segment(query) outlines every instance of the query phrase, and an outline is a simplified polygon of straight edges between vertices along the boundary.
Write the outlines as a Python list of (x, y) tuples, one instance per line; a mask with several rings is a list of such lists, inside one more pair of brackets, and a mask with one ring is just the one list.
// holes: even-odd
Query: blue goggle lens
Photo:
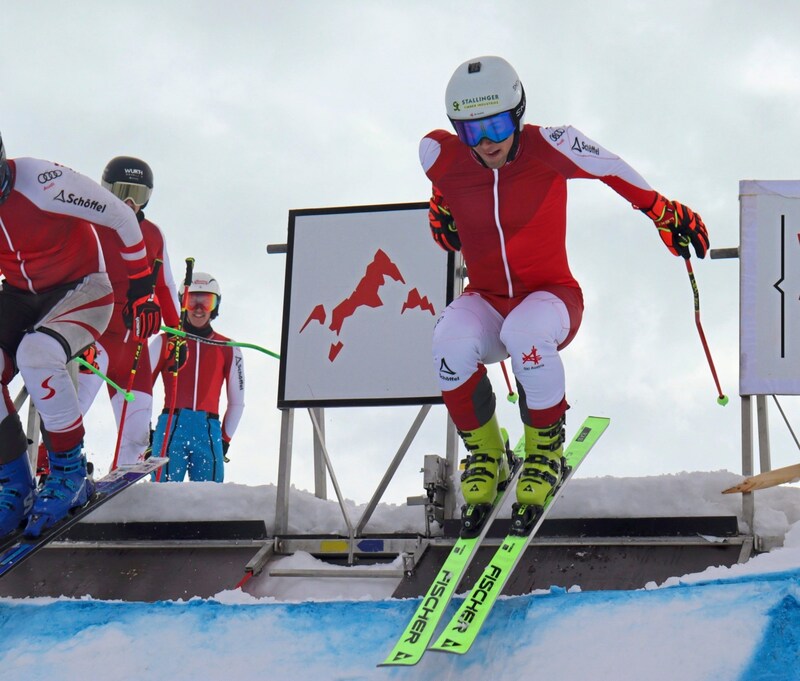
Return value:
[(487, 138), (491, 141), (497, 143), (502, 142), (515, 132), (517, 127), (509, 110), (495, 115), (475, 120), (452, 120), (453, 125), (460, 140), (471, 147), (477, 146), (483, 138)]

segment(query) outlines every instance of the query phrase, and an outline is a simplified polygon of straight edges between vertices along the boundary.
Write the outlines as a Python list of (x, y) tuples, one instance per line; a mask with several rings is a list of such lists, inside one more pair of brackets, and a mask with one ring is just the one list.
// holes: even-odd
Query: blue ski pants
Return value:
[[(221, 424), (218, 415), (205, 412), (186, 409), (177, 409), (173, 414), (166, 455), (170, 460), (161, 470), (160, 481), (182, 481), (188, 473), (190, 481), (204, 481), (223, 482), (224, 472)], [(153, 456), (160, 456), (169, 414), (164, 412), (159, 416), (153, 438), (152, 448)]]

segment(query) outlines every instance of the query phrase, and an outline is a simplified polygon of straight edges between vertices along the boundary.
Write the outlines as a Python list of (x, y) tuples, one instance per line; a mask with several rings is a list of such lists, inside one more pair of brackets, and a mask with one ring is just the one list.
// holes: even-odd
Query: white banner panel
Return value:
[(740, 351), (740, 395), (772, 394), (779, 395), (800, 395), (800, 181), (748, 181), (740, 181), (740, 266), (741, 278)]
[(437, 247), (430, 238), (427, 203), (415, 203), (290, 211), (283, 321), (278, 407), (421, 404), (442, 403), (431, 357), (431, 341), (434, 324), (454, 293), (454, 258)]

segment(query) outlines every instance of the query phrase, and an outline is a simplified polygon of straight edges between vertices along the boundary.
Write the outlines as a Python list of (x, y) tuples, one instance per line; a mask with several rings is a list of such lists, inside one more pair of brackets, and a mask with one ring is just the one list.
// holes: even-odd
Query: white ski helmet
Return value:
[(211, 274), (203, 272), (193, 272), (192, 282), (188, 289), (188, 293), (194, 293), (205, 292), (214, 294), (216, 297), (216, 303), (211, 313), (211, 319), (216, 318), (219, 312), (219, 308), (221, 300), (221, 290), (217, 280)]
[[(524, 89), (516, 71), (506, 60), (496, 56), (483, 56), (466, 61), (456, 69), (447, 86), (445, 96), (447, 114), (460, 138), (471, 147), (481, 140), (465, 139), (463, 127), (457, 122), (484, 119), (508, 112), (506, 126), (498, 121), (498, 133), (506, 132), (504, 139), (512, 132), (522, 129), (526, 102)], [(483, 133), (498, 143), (502, 140)], [(513, 124), (513, 130), (508, 130)]]

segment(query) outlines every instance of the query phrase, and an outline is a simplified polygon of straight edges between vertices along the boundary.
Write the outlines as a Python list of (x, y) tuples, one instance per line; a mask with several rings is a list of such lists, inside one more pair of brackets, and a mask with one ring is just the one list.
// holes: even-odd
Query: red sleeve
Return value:
[(161, 259), (162, 265), (156, 283), (156, 292), (165, 324), (176, 329), (180, 321), (180, 308), (170, 263), (163, 234), (157, 225), (146, 219), (140, 223), (147, 247), (149, 259), (152, 263), (155, 259)]

